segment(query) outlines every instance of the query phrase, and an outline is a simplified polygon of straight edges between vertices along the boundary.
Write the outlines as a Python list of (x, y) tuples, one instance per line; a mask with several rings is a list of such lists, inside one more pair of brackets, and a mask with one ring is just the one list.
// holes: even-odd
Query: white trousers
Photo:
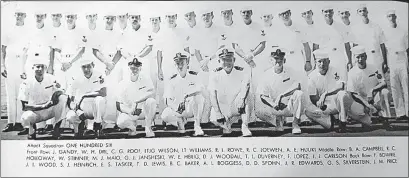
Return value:
[[(245, 112), (244, 114), (240, 114), (238, 108), (239, 106), (236, 105), (236, 103), (239, 98), (238, 96), (241, 94), (238, 94), (235, 96), (231, 98), (235, 98), (231, 101), (225, 102), (218, 100), (219, 106), (221, 113), (224, 117), (226, 119), (227, 125), (230, 129), (230, 126), (239, 118), (237, 117), (241, 117), (242, 121), (242, 124), (247, 126), (250, 121), (250, 114), (253, 109), (254, 104), (250, 103), (254, 101), (253, 95), (249, 94), (245, 100)], [(216, 113), (214, 109), (215, 108), (212, 108), (210, 116), (210, 121), (216, 125), (221, 127), (221, 124), (217, 122), (217, 119), (222, 119)]]
[[(262, 102), (260, 96), (256, 96), (256, 109), (255, 109), (257, 117), (264, 121), (272, 123), (274, 125), (276, 125), (276, 119), (282, 120), (285, 117), (294, 117), (298, 119), (300, 119), (301, 116), (304, 112), (304, 108), (306, 105), (306, 99), (304, 93), (301, 91), (297, 90), (292, 94), (286, 102), (282, 100), (282, 102), (288, 106), (284, 109), (279, 111), (272, 108), (263, 103)], [(265, 99), (270, 103), (273, 104), (275, 100), (268, 98)]]
[(348, 92), (343, 91), (339, 91), (336, 95), (331, 96), (327, 99), (325, 103), (327, 106), (327, 110), (323, 111), (316, 106), (311, 103), (306, 107), (306, 116), (315, 121), (325, 128), (329, 129), (331, 125), (330, 114), (339, 114), (339, 120), (346, 123), (348, 115), (352, 119), (357, 121), (366, 125), (371, 125), (371, 119), (369, 115), (364, 113), (364, 107), (360, 104), (356, 102)]
[(390, 79), (392, 95), (396, 112), (396, 117), (405, 116), (403, 115), (409, 116), (409, 98), (408, 69), (408, 60), (406, 52), (392, 52), (388, 54), (388, 58), (390, 70)]
[(156, 100), (152, 98), (148, 98), (145, 102), (138, 104), (138, 109), (142, 109), (142, 113), (138, 116), (130, 115), (126, 113), (120, 113), (117, 120), (117, 125), (121, 128), (127, 128), (133, 131), (137, 130), (136, 129), (136, 121), (141, 119), (145, 119), (145, 128), (146, 132), (152, 131), (151, 130), (152, 123), (156, 113)]
[(89, 120), (94, 120), (93, 121), (89, 121), (88, 124), (87, 128), (90, 129), (90, 125), (94, 126), (93, 125), (94, 122), (97, 123), (102, 123), (103, 119), (104, 114), (105, 116), (106, 110), (106, 104), (107, 100), (106, 97), (97, 96), (99, 97), (91, 98), (87, 98), (83, 100), (80, 106), (80, 107), (81, 108), (76, 111), (72, 110), (68, 111), (67, 115), (67, 119), (74, 127), (74, 132), (77, 133), (78, 131), (78, 126), (81, 122), (79, 116), (83, 114)]
[(194, 118), (195, 122), (194, 123), (194, 127), (197, 128), (201, 128), (200, 123), (202, 116), (205, 100), (205, 98), (201, 95), (195, 95), (197, 96), (190, 97), (186, 99), (185, 108), (185, 109), (182, 113), (182, 114), (177, 113), (178, 108), (170, 107), (166, 107), (162, 113), (161, 117), (162, 117), (163, 121), (169, 124), (176, 126), (178, 126), (178, 122), (181, 122), (183, 118)]
[(65, 118), (67, 114), (68, 109), (67, 102), (67, 95), (60, 95), (58, 104), (49, 108), (44, 110), (34, 111), (25, 111), (22, 116), (23, 125), (26, 127), (28, 126), (29, 128), (29, 134), (33, 134), (34, 132), (33, 125), (37, 123), (49, 120), (53, 118), (56, 118), (52, 124), (54, 125)]
[(6, 92), (5, 90), (7, 97), (7, 109), (8, 123), (21, 123), (21, 117), (23, 112), (22, 108), (22, 104), (18, 97), (20, 89), (20, 86), (23, 80), (21, 79), (20, 75), (21, 75), (23, 71), (22, 65), (22, 60), (20, 56), (21, 55), (11, 54), (7, 54), (6, 58), (5, 59), (5, 63), (7, 70), (7, 78), (5, 78)]

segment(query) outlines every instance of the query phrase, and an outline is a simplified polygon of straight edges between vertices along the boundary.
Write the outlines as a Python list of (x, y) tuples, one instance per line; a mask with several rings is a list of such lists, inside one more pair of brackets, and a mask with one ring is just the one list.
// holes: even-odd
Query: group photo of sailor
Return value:
[[(409, 120), (408, 47), (408, 33), (407, 24), (401, 24), (407, 17), (401, 17), (402, 12), (392, 7), (384, 7), (381, 12), (371, 9), (370, 3), (339, 2), (335, 4), (320, 2), (319, 6), (315, 4), (290, 2), (274, 6), (274, 2), (245, 2), (125, 2), (121, 3), (107, 2), (76, 2), (66, 7), (64, 3), (38, 2), (32, 7), (26, 2), (10, 2), (2, 5), (2, 10), (6, 8), (8, 25), (1, 25), (1, 78), (6, 86), (0, 91), (8, 97), (2, 98), (7, 104), (7, 121), (1, 134), (9, 132), (15, 135), (26, 135), (28, 140), (43, 137), (54, 139), (112, 138), (119, 133), (120, 138), (148, 138), (159, 137), (169, 131), (180, 137), (206, 137), (214, 135), (225, 137), (252, 137), (259, 128), (296, 135), (305, 134), (305, 127), (314, 126), (323, 132), (346, 133), (351, 132), (350, 127), (358, 124), (360, 132), (370, 131), (375, 124), (382, 125), (382, 129), (394, 130), (390, 120), (405, 122)], [(371, 17), (377, 13), (376, 21)]]

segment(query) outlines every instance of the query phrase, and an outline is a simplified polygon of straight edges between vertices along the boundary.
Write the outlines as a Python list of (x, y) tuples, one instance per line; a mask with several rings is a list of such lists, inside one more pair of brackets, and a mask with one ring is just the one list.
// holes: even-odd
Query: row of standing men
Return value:
[[(259, 81), (270, 68), (269, 62), (271, 46), (278, 45), (282, 51), (286, 51), (286, 66), (297, 71), (305, 71), (308, 75), (314, 67), (311, 52), (319, 48), (328, 50), (332, 66), (336, 66), (339, 70), (338, 75), (347, 81), (348, 77), (347, 71), (353, 66), (354, 62), (351, 55), (350, 44), (364, 46), (368, 57), (368, 63), (373, 64), (381, 76), (388, 68), (387, 58), (391, 67), (391, 77), (392, 93), (398, 117), (407, 117), (407, 39), (407, 32), (401, 28), (397, 28), (395, 11), (389, 11), (386, 15), (391, 25), (390, 29), (384, 30), (369, 20), (367, 6), (361, 5), (356, 11), (362, 18), (362, 23), (354, 25), (350, 30), (342, 23), (338, 23), (333, 20), (334, 10), (329, 7), (322, 9), (326, 25), (314, 27), (311, 10), (307, 9), (302, 15), (307, 20), (308, 28), (300, 26), (291, 20), (291, 9), (284, 9), (278, 13), (283, 24), (274, 26), (269, 23), (273, 17), (269, 14), (264, 15), (265, 27), (261, 27), (252, 20), (252, 8), (244, 8), (240, 11), (244, 22), (241, 26), (232, 21), (233, 10), (227, 9), (222, 11), (225, 28), (220, 28), (212, 23), (214, 16), (212, 11), (204, 11), (200, 13), (205, 25), (202, 29), (197, 28), (194, 11), (184, 14), (191, 29), (187, 30), (179, 28), (176, 23), (177, 14), (170, 14), (166, 15), (167, 24), (169, 28), (160, 30), (160, 17), (151, 17), (152, 33), (140, 26), (140, 16), (136, 13), (131, 13), (124, 15), (107, 14), (104, 18), (106, 22), (105, 30), (96, 31), (96, 14), (87, 14), (89, 30), (85, 33), (79, 31), (75, 23), (77, 14), (69, 13), (65, 15), (67, 22), (67, 29), (54, 30), (52, 39), (48, 38), (48, 34), (43, 30), (46, 14), (37, 14), (37, 32), (27, 45), (14, 35), (25, 36), (23, 30), (25, 13), (16, 11), (17, 24), (13, 29), (13, 35), (7, 35), (5, 42), (2, 47), (5, 61), (2, 65), (2, 74), (7, 75), (7, 85), (9, 112), (9, 124), (6, 129), (19, 128), (19, 118), (18, 113), (20, 112), (18, 94), (21, 78), (34, 78), (29, 74), (22, 74), (24, 70), (29, 71), (32, 65), (29, 60), (23, 64), (24, 58), (22, 51), (31, 56), (40, 47), (51, 47), (49, 71), (56, 76), (64, 89), (70, 87), (72, 77), (78, 73), (78, 62), (86, 58), (98, 59), (94, 63), (100, 71), (106, 70), (110, 83), (106, 86), (114, 86), (125, 76), (119, 68), (123, 68), (127, 62), (135, 58), (143, 59), (145, 66), (142, 71), (149, 75), (153, 84), (159, 105), (159, 111), (164, 111), (166, 105), (163, 94), (166, 83), (178, 72), (171, 60), (175, 54), (182, 52), (189, 52), (189, 69), (199, 74), (199, 80), (203, 82), (205, 88), (209, 88), (209, 72), (219, 67), (216, 51), (223, 47), (233, 48), (236, 53), (236, 65), (240, 68), (248, 69), (250, 74), (251, 94), (245, 96), (255, 96), (258, 85), (265, 83)], [(127, 23), (128, 18), (131, 25), (120, 32), (115, 32), (113, 28), (117, 18)], [(253, 107), (245, 114), (251, 117), (248, 121), (255, 121), (254, 107), (256, 99), (251, 99)], [(120, 92), (111, 88), (106, 96), (115, 96)], [(204, 92), (205, 100), (210, 102), (212, 93)], [(61, 16), (52, 13), (54, 25)], [(323, 32), (319, 35), (309, 34), (314, 29)], [(7, 73), (7, 68), (22, 69)], [(340, 11), (341, 15), (348, 17), (348, 11)], [(222, 89), (226, 96), (230, 90)], [(302, 85), (307, 86), (305, 78)], [(16, 61), (11, 64), (7, 59)], [(44, 127), (44, 123), (37, 126)]]

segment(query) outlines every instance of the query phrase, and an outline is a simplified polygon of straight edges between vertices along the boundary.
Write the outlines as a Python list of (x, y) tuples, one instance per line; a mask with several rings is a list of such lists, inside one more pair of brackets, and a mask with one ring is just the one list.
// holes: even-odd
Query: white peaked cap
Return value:
[(329, 58), (329, 54), (327, 50), (323, 49), (318, 49), (313, 52), (313, 53), (316, 59), (318, 59)]
[(366, 52), (366, 50), (364, 46), (356, 46), (351, 49), (352, 54), (357, 55), (362, 54)]

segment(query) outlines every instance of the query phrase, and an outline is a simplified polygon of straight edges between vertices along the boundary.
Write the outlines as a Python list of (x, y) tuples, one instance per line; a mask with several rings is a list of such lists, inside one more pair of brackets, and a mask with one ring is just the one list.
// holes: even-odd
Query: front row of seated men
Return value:
[[(355, 65), (349, 72), (348, 79), (342, 78), (337, 69), (329, 66), (331, 61), (325, 49), (321, 49), (314, 51), (317, 67), (309, 76), (307, 87), (302, 81), (305, 76), (294, 71), (291, 66), (286, 66), (286, 52), (278, 47), (274, 46), (271, 53), (270, 61), (274, 66), (265, 72), (261, 81), (254, 94), (249, 94), (251, 78), (248, 69), (235, 65), (235, 51), (229, 48), (221, 49), (218, 53), (218, 62), (220, 67), (211, 72), (207, 89), (202, 83), (197, 72), (189, 71), (189, 55), (182, 52), (175, 54), (174, 60), (178, 73), (173, 75), (166, 83), (164, 96), (167, 106), (162, 113), (161, 117), (164, 122), (178, 127), (179, 133), (184, 134), (187, 118), (194, 118), (194, 136), (204, 136), (200, 123), (206, 102), (210, 102), (212, 107), (210, 119), (213, 123), (223, 129), (223, 134), (228, 136), (231, 132), (231, 126), (238, 118), (242, 119), (241, 131), (243, 136), (252, 136), (248, 126), (249, 117), (253, 107), (256, 116), (260, 119), (275, 125), (277, 131), (283, 131), (283, 124), (285, 117), (293, 117), (292, 134), (298, 134), (302, 133), (299, 124), (301, 116), (305, 114), (309, 119), (328, 129), (333, 128), (333, 119), (338, 119), (340, 123), (338, 132), (346, 132), (346, 125), (348, 118), (359, 122), (366, 126), (370, 126), (372, 114), (378, 114), (385, 117), (390, 117), (388, 92), (384, 78), (376, 68), (366, 63), (367, 57), (364, 47), (356, 46), (351, 50), (355, 57)], [(53, 75), (46, 74), (48, 54), (39, 52), (32, 56), (34, 77), (26, 80), (22, 83), (19, 97), (23, 104), (24, 112), (22, 118), (24, 127), (28, 130), (28, 139), (36, 139), (35, 124), (55, 117), (53, 136), (60, 137), (59, 126), (64, 119), (74, 126), (75, 137), (79, 137), (88, 132), (93, 132), (98, 135), (104, 134), (101, 131), (105, 123), (110, 100), (106, 92), (111, 89), (110, 94), (117, 92), (116, 103), (116, 123), (120, 128), (129, 130), (128, 135), (132, 136), (136, 135), (136, 120), (145, 119), (145, 129), (146, 137), (155, 137), (151, 127), (155, 117), (157, 101), (153, 97), (155, 92), (152, 82), (142, 71), (142, 63), (136, 58), (128, 62), (128, 75), (122, 80), (118, 86), (106, 86), (105, 76), (94, 70), (94, 64), (90, 57), (83, 57), (80, 64), (83, 74), (75, 77), (67, 91), (61, 89), (59, 84)], [(210, 93), (209, 97), (205, 98), (203, 92)]]

